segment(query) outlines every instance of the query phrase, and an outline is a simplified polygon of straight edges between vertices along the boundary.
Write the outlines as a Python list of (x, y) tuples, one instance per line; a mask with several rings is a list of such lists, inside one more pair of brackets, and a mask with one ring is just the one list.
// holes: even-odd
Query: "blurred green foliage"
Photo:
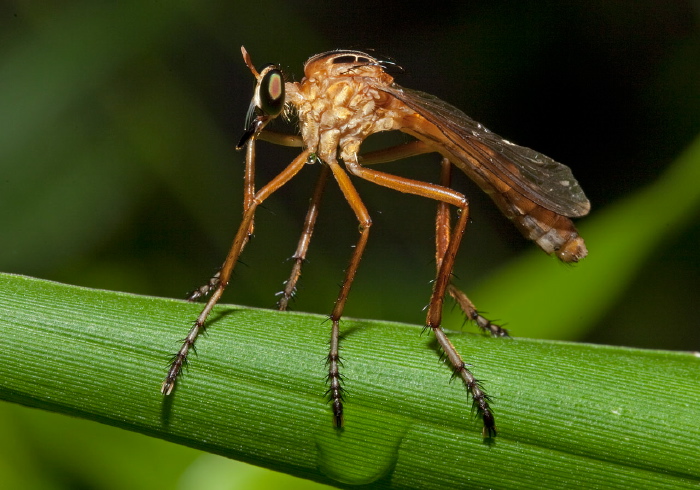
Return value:
[[(242, 155), (234, 151), (254, 82), (240, 59), (239, 46), (245, 44), (257, 65), (277, 61), (297, 80), (307, 56), (335, 48), (371, 49), (394, 58), (407, 70), (400, 84), (438, 95), (511, 140), (535, 148), (570, 166), (593, 202), (592, 216), (581, 221), (582, 232), (597, 215), (653, 184), (700, 131), (700, 33), (697, 7), (692, 2), (636, 2), (634, 6), (611, 2), (478, 2), (432, 5), (391, 2), (319, 3), (312, 9), (307, 2), (3, 2), (0, 11), (0, 269), (79, 285), (175, 297), (202, 283), (222, 261), (240, 217)], [(592, 263), (601, 284), (622, 277), (610, 297), (600, 298), (593, 275), (587, 288), (565, 290), (580, 297), (580, 318), (589, 307), (596, 312), (570, 332), (563, 323), (549, 337), (644, 347), (700, 350), (700, 333), (694, 307), (700, 282), (698, 210), (692, 209), (663, 227), (664, 206), (659, 198), (652, 217), (644, 207), (627, 207), (629, 228), (612, 227), (602, 239), (626, 245), (635, 263), (605, 261), (605, 270), (595, 266), (597, 237), (589, 241), (590, 258), (563, 274), (572, 279)], [(195, 452), (111, 429), (3, 405), (0, 420), (4, 442), (0, 477), (26, 488), (105, 487), (114, 473), (147, 484), (157, 469), (163, 486), (171, 487), (195, 456)], [(348, 315), (421, 323), (433, 271), (432, 203), (356, 183), (376, 224), (347, 309)], [(489, 290), (490, 276), (530, 247), (472, 184), (458, 178), (456, 185), (471, 197), (473, 218), (457, 266), (458, 281), (492, 317), (506, 321), (514, 336), (540, 336), (538, 316), (555, 302), (546, 296), (513, 313), (501, 311), (498, 294), (512, 294), (563, 266), (539, 256), (539, 266), (511, 274), (513, 290)], [(224, 300), (254, 306), (272, 306), (290, 265), (284, 262), (294, 249), (316, 169), (310, 168), (259, 210), (256, 232)], [(357, 233), (354, 218), (335, 188), (329, 187), (295, 309), (328, 313)], [(258, 183), (268, 180), (294, 156), (293, 151), (260, 145)], [(431, 181), (438, 176), (434, 157), (387, 164), (385, 170)], [(87, 479), (88, 465), (79, 464), (85, 453), (102, 454), (109, 465), (102, 480)], [(668, 212), (691, 191), (680, 186), (656, 188), (668, 195)], [(647, 228), (652, 220), (654, 233), (629, 244), (630, 230)], [(368, 140), (368, 147), (404, 139), (389, 136)], [(98, 451), (101, 445), (131, 457), (120, 459)], [(133, 448), (148, 447), (141, 459)], [(71, 447), (56, 449), (56, 439)]]

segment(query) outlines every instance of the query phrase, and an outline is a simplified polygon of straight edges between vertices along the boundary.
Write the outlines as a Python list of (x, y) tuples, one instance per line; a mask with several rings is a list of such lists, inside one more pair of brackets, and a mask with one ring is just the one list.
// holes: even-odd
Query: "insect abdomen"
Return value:
[(579, 235), (572, 221), (568, 218), (523, 198), (515, 190), (511, 189), (500, 194), (491, 194), (495, 202), (508, 218), (512, 221), (525, 237), (535, 242), (544, 251), (549, 254), (554, 254), (564, 262), (576, 262), (583, 258), (587, 255), (587, 250), (584, 240)]

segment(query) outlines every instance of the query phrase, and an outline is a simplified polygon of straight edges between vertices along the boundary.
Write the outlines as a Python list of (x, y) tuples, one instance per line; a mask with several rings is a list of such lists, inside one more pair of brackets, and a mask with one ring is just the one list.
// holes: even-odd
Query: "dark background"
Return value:
[[(291, 79), (301, 79), (303, 62), (313, 54), (337, 48), (357, 49), (392, 58), (406, 70), (397, 83), (440, 96), (507, 139), (538, 150), (570, 166), (593, 204), (592, 217), (657, 180), (700, 130), (700, 9), (696, 1), (444, 2), (201, 2), (16, 2), (0, 3), (0, 270), (93, 287), (178, 298), (205, 281), (222, 262), (240, 218), (243, 154), (235, 151), (255, 82), (239, 56), (243, 43), (257, 65), (279, 62)], [(356, 182), (375, 224), (346, 312), (351, 316), (422, 323), (433, 273), (433, 202)], [(696, 305), (700, 277), (698, 213), (663, 241), (614, 305), (577, 340), (643, 347), (699, 350), (700, 344)], [(256, 237), (247, 248), (224, 301), (271, 308), (291, 265), (286, 260), (294, 250), (317, 168), (310, 167), (258, 211)], [(356, 220), (333, 184), (328, 189), (294, 310), (329, 313), (357, 234)], [(465, 237), (456, 273), (466, 292), (476, 289), (497, 268), (532, 248), (473, 184), (460, 177), (454, 185), (470, 197), (473, 221)], [(260, 143), (258, 161), (258, 185), (277, 174), (297, 153)], [(384, 170), (435, 182), (438, 158), (427, 156), (384, 166)], [(383, 135), (366, 142), (372, 148), (408, 140), (402, 135)], [(528, 325), (509, 322), (514, 335), (527, 336)], [(498, 317), (498, 304), (481, 305)], [(629, 216), (644, 227), (644, 216)], [(570, 339), (563, 324), (560, 339)], [(593, 249), (587, 261), (597, 260)]]

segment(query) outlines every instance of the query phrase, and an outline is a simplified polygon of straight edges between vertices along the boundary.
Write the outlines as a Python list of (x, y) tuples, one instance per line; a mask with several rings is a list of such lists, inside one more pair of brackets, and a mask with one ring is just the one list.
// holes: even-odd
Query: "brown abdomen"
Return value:
[(503, 192), (491, 194), (492, 199), (506, 216), (512, 221), (525, 237), (533, 241), (548, 254), (555, 254), (561, 260), (565, 262), (576, 262), (588, 255), (584, 240), (579, 235), (572, 221), (568, 218), (545, 208), (522, 196), (511, 188)]

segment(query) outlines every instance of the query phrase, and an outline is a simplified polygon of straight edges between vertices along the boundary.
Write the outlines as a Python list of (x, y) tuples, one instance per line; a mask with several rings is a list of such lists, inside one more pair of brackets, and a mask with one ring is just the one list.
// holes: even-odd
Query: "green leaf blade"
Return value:
[(87, 418), (340, 487), (366, 483), (375, 488), (532, 488), (539, 487), (675, 488), (696, 486), (700, 482), (699, 429), (700, 358), (692, 354), (513, 339), (493, 339), (454, 332), (451, 337), (493, 399), (499, 433), (494, 445), (484, 444), (462, 384), (449, 382), (450, 370), (439, 362), (432, 337), (420, 334), (422, 328), (392, 323), (347, 320), (342, 324), (345, 386), (347, 390), (345, 430), (333, 430), (330, 410), (323, 397), (328, 325), (323, 316), (217, 306), (206, 336), (202, 338), (183, 381), (169, 398), (158, 393), (169, 355), (174, 351), (201, 306), (178, 301), (79, 288), (4, 274), (0, 278), (3, 330), (7, 344), (0, 352), (0, 399)]

